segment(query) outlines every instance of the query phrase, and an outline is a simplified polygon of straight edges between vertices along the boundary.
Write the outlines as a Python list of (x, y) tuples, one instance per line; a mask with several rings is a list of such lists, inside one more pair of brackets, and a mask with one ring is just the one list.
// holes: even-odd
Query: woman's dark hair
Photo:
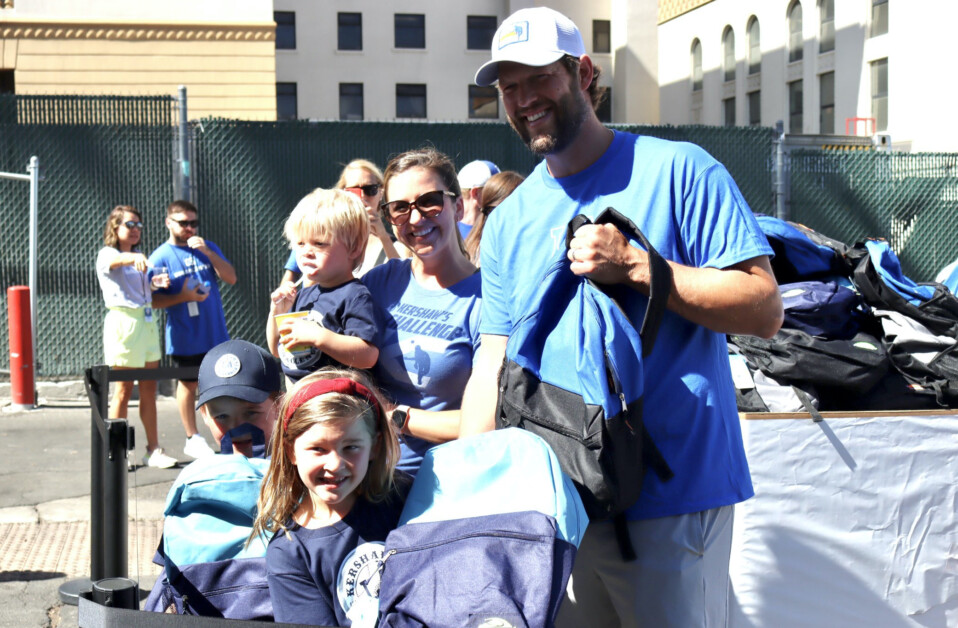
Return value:
[[(608, 88), (599, 86), (598, 82), (601, 74), (601, 68), (597, 64), (593, 63), (593, 77), (588, 89), (589, 96), (594, 110), (597, 110), (608, 95)], [(571, 55), (564, 55), (560, 60), (572, 77), (577, 77), (580, 62), (579, 59)]]
[[(119, 249), (119, 243), (117, 235), (117, 230), (122, 222), (124, 213), (129, 212), (135, 214), (140, 222), (144, 221), (140, 212), (136, 207), (119, 205), (114, 208), (108, 216), (104, 230), (104, 244), (110, 247)], [(142, 234), (140, 242), (132, 248), (135, 251), (139, 250), (139, 246), (142, 242)]]
[(486, 220), (493, 209), (497, 206), (524, 181), (524, 177), (515, 171), (502, 171), (489, 178), (482, 188), (480, 199), (480, 213), (477, 217), (472, 229), (465, 241), (466, 251), (474, 265), (479, 266), (479, 247)]
[(423, 148), (407, 151), (391, 159), (388, 164), (383, 174), (384, 196), (385, 201), (385, 192), (392, 178), (414, 168), (425, 168), (436, 172), (440, 177), (447, 190), (454, 193), (457, 197), (462, 195), (455, 166), (450, 158), (433, 147), (423, 147)]

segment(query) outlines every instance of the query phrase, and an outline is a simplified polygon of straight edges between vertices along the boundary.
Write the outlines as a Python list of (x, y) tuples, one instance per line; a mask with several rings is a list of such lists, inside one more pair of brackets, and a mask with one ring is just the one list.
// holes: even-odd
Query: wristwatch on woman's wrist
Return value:
[(398, 405), (393, 411), (391, 415), (391, 420), (397, 429), (397, 433), (403, 433), (408, 422), (410, 407), (405, 405)]

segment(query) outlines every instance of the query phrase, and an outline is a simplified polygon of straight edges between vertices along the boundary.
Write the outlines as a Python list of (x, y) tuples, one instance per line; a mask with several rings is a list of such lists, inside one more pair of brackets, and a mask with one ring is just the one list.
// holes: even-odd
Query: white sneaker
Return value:
[(216, 453), (209, 445), (204, 437), (197, 433), (187, 439), (184, 448), (184, 454), (193, 458), (197, 459), (213, 455)]
[(178, 461), (164, 452), (162, 448), (158, 447), (143, 457), (143, 465), (154, 468), (171, 468), (177, 465)]

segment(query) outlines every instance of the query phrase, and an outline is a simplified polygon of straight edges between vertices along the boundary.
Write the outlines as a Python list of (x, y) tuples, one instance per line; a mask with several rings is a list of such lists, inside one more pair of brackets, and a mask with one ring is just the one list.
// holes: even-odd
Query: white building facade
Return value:
[(655, 36), (657, 3), (652, 0), (538, 1), (482, 0), (337, 0), (318, 2), (311, 0), (274, 0), (274, 17), (277, 23), (276, 54), (277, 111), (279, 118), (367, 120), (424, 119), (446, 121), (504, 120), (505, 116), (494, 88), (479, 88), (472, 83), (476, 69), (489, 58), (492, 35), (503, 19), (520, 8), (547, 5), (569, 16), (581, 29), (587, 50), (604, 71), (599, 83), (612, 89), (608, 110), (602, 113), (607, 121), (656, 123), (658, 119)]
[(671, 13), (660, 10), (658, 65), (661, 124), (750, 125), (774, 126), (781, 119), (788, 134), (887, 135), (894, 148), (913, 151), (958, 152), (958, 130), (938, 110), (954, 102), (957, 90), (955, 82), (937, 76), (936, 67), (949, 68), (953, 54), (949, 43), (958, 13), (958, 3), (940, 0), (776, 0), (715, 0), (659, 3), (672, 6)]

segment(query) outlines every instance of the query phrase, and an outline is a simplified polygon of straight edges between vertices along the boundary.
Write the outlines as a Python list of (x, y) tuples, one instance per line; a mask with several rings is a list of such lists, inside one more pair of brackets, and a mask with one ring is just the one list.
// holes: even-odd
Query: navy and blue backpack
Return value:
[(272, 620), (273, 612), (267, 584), (265, 556), (268, 538), (262, 537), (246, 545), (257, 513), (257, 500), (264, 475), (268, 469), (269, 460), (230, 454), (212, 456), (196, 460), (181, 471), (167, 497), (163, 536), (154, 562), (164, 566), (164, 573), (158, 579), (144, 605), (144, 611), (246, 620)]
[(846, 276), (850, 274), (847, 258), (850, 249), (844, 244), (821, 235), (805, 226), (785, 221), (775, 217), (761, 214), (754, 214), (757, 222), (773, 250), (774, 254), (770, 261), (775, 276), (779, 284), (783, 284), (841, 276)]
[(933, 334), (958, 337), (958, 298), (944, 285), (936, 283), (917, 283), (904, 274), (899, 259), (886, 241), (869, 240), (855, 246), (864, 253), (853, 273), (852, 280), (867, 304), (877, 309), (885, 309), (899, 312), (921, 323)]
[[(646, 312), (640, 326), (630, 320), (616, 298), (615, 287), (608, 288), (572, 273), (564, 253), (556, 259), (523, 305), (507, 342), (505, 361), (500, 373), (496, 428), (519, 427), (539, 435), (552, 447), (562, 467), (576, 485), (590, 519), (614, 518), (623, 558), (635, 558), (621, 514), (638, 500), (646, 470), (651, 468), (666, 480), (673, 474), (643, 424), (644, 358), (652, 349), (671, 288), (671, 269), (632, 221), (610, 207), (595, 218), (595, 224), (611, 224), (649, 253), (651, 284)], [(567, 245), (576, 229), (591, 222), (586, 215), (578, 215), (568, 224)]]
[(399, 526), (386, 539), (379, 591), (379, 628), (435, 626), (475, 626), (550, 627), (554, 623), (588, 519), (576, 488), (562, 471), (553, 451), (542, 439), (524, 430), (506, 429), (481, 434), (440, 445), (427, 452), (406, 500)]

